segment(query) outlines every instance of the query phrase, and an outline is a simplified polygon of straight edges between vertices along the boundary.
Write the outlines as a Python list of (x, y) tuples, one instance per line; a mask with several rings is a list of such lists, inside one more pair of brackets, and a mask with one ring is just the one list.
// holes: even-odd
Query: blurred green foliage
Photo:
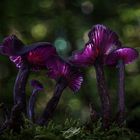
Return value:
[[(66, 58), (70, 56), (74, 50), (81, 49), (87, 40), (87, 33), (92, 26), (97, 23), (104, 24), (118, 33), (124, 45), (136, 48), (139, 52), (140, 36), (140, 1), (138, 0), (74, 0), (0, 0), (0, 42), (2, 42), (3, 38), (11, 34), (15, 34), (26, 44), (28, 44), (39, 41), (47, 41), (53, 43), (62, 57)], [(54, 121), (63, 123), (64, 119), (69, 116), (73, 118), (80, 119), (84, 122), (89, 119), (89, 102), (93, 102), (97, 110), (100, 111), (100, 103), (97, 91), (95, 72), (92, 67), (85, 70), (85, 79), (80, 91), (74, 95), (68, 88), (64, 93), (54, 116)], [(139, 132), (140, 130), (140, 60), (138, 60), (134, 63), (126, 66), (126, 96), (127, 118), (128, 126)], [(4, 56), (0, 56), (0, 102), (3, 102), (10, 108), (13, 102), (12, 91), (16, 75), (18, 70), (14, 67), (16, 66), (10, 62), (8, 58)], [(30, 80), (34, 78), (40, 80), (44, 85), (45, 89), (39, 96), (36, 108), (37, 116), (42, 111), (46, 103), (52, 94), (55, 82), (49, 79), (46, 75), (46, 71), (41, 71), (43, 72), (31, 73)], [(106, 73), (112, 101), (112, 106), (113, 114), (115, 114), (117, 110), (117, 72), (116, 68), (106, 68)], [(27, 86), (27, 92), (28, 98), (31, 93), (31, 88), (29, 84)]]

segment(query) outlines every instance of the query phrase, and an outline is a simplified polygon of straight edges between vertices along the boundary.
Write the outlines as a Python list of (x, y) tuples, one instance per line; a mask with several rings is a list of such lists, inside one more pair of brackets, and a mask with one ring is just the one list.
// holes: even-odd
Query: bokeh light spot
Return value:
[(42, 23), (37, 23), (39, 24), (34, 25), (31, 30), (31, 33), (34, 38), (39, 40), (44, 38), (45, 37), (47, 33), (47, 29), (46, 25)]
[(88, 14), (92, 13), (93, 9), (93, 3), (89, 1), (84, 1), (81, 5), (81, 9), (84, 14)]
[(75, 110), (79, 110), (81, 108), (81, 104), (80, 100), (76, 99), (71, 99), (68, 104), (71, 109), (75, 111)]
[(58, 53), (63, 54), (65, 54), (69, 52), (70, 48), (69, 44), (64, 38), (60, 37), (59, 37), (55, 40), (54, 44), (58, 52)]

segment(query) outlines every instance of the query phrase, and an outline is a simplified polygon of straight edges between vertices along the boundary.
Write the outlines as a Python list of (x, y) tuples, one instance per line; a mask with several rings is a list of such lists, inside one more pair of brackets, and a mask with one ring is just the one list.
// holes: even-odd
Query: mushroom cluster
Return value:
[[(134, 48), (124, 47), (119, 39), (118, 35), (110, 29), (103, 25), (94, 25), (88, 34), (89, 40), (85, 45), (85, 46), (82, 50), (74, 52), (72, 56), (66, 60), (62, 59), (58, 54), (55, 48), (51, 43), (45, 42), (40, 42), (28, 45), (24, 45), (24, 43), (18, 39), (15, 35), (11, 35), (5, 38), (3, 42), (0, 47), (0, 54), (8, 56), (12, 62), (14, 62), (16, 66), (19, 70), (15, 83), (13, 92), (14, 98), (14, 105), (11, 111), (11, 114), (8, 120), (7, 119), (1, 128), (1, 132), (7, 128), (13, 129), (14, 131), (18, 132), (23, 124), (24, 124), (22, 114), (28, 114), (28, 116), (34, 123), (38, 123), (40, 125), (47, 125), (50, 119), (51, 119), (59, 101), (63, 91), (68, 86), (73, 92), (77, 92), (80, 88), (83, 81), (83, 76), (81, 72), (82, 67), (94, 66), (96, 73), (97, 85), (100, 98), (101, 102), (102, 114), (102, 123), (104, 128), (109, 128), (111, 120), (111, 109), (110, 98), (104, 72), (104, 66), (117, 66), (119, 75), (118, 90), (118, 119), (117, 121), (120, 126), (122, 125), (125, 119), (125, 115), (124, 78), (125, 65), (135, 60), (138, 56), (138, 52)], [(34, 111), (37, 93), (43, 89), (42, 84), (36, 80), (32, 80), (31, 83), (33, 90), (29, 100), (28, 107), (26, 107), (26, 98), (25, 89), (30, 72), (43, 69), (47, 69), (47, 75), (56, 81), (56, 86), (55, 86), (53, 95), (47, 104), (41, 116), (37, 119), (35, 119), (35, 111)], [(27, 113), (26, 108), (28, 108), (28, 113)]]
[(103, 126), (104, 128), (108, 128), (110, 123), (111, 107), (110, 103), (110, 99), (104, 73), (104, 67), (105, 65), (112, 66), (117, 66), (119, 69), (119, 82), (118, 86), (119, 90), (118, 95), (119, 96), (118, 109), (119, 114), (118, 119), (118, 123), (122, 124), (124, 121), (125, 108), (124, 97), (124, 64), (127, 64), (135, 60), (138, 56), (138, 52), (133, 48), (124, 47), (120, 41), (118, 35), (114, 32), (105, 26), (103, 25), (95, 25), (90, 31), (88, 35), (89, 39), (89, 40), (85, 45), (84, 49), (83, 50), (74, 52), (72, 57), (70, 59), (71, 62), (77, 66), (81, 67), (94, 66), (96, 71), (97, 84), (100, 97), (102, 106), (102, 110)]
[(59, 101), (61, 95), (64, 89), (68, 86), (72, 91), (77, 92), (80, 88), (83, 81), (83, 77), (81, 73), (78, 69), (68, 62), (62, 59), (57, 53), (55, 47), (51, 44), (47, 42), (40, 42), (33, 44), (29, 45), (25, 45), (14, 35), (12, 35), (5, 38), (1, 46), (0, 47), (0, 54), (8, 56), (12, 62), (14, 62), (19, 70), (15, 83), (13, 92), (14, 100), (14, 105), (11, 111), (10, 119), (5, 122), (1, 128), (1, 132), (2, 131), (7, 128), (13, 129), (13, 130), (17, 132), (20, 131), (21, 126), (23, 126), (23, 120), (22, 113), (27, 114), (26, 108), (26, 97), (25, 90), (30, 71), (42, 70), (47, 69), (48, 73), (46, 74), (51, 78), (52, 78), (56, 80), (56, 84), (53, 96), (47, 104), (42, 115), (41, 116), (36, 122), (34, 119), (34, 109), (35, 99), (37, 92), (41, 90), (43, 88), (40, 83), (36, 81), (32, 81), (31, 85), (32, 85), (34, 89), (29, 101), (28, 109), (28, 114), (30, 119), (41, 125), (44, 125), (48, 123)]

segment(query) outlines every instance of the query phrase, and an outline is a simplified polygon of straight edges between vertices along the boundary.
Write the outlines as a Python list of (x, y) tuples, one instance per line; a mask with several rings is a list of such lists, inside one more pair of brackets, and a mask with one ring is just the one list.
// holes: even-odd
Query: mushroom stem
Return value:
[(24, 123), (22, 113), (25, 112), (26, 108), (26, 100), (25, 89), (29, 74), (29, 65), (25, 62), (24, 64), (24, 61), (20, 69), (19, 70), (15, 83), (14, 88), (14, 105), (11, 111), (10, 119), (5, 121), (0, 129), (0, 134), (2, 134), (6, 128), (11, 129), (15, 132), (19, 133), (21, 128), (21, 125), (22, 127)]
[(110, 115), (111, 111), (110, 104), (110, 98), (109, 96), (107, 87), (104, 74), (103, 65), (97, 62), (96, 61), (94, 65), (95, 67), (96, 72), (97, 84), (98, 90), (101, 102), (102, 110), (102, 116), (103, 128), (109, 128), (110, 120)]
[(27, 112), (25, 111), (26, 109), (26, 96), (25, 91), (26, 85), (29, 75), (29, 68), (28, 64), (24, 63), (23, 63), (19, 70), (15, 83), (14, 88), (14, 104), (19, 104), (21, 103), (23, 107), (23, 111)]
[(49, 122), (52, 117), (55, 110), (59, 101), (63, 91), (67, 86), (67, 83), (62, 77), (56, 84), (54, 92), (52, 97), (47, 104), (45, 109), (44, 110), (44, 111), (41, 117), (38, 122), (40, 125), (45, 125), (47, 126)]
[(118, 63), (119, 79), (119, 83), (118, 87), (119, 85), (118, 90), (118, 124), (121, 125), (122, 125), (123, 121), (124, 123), (125, 113), (125, 87), (124, 80), (125, 76), (124, 73), (125, 69), (125, 65), (123, 61), (124, 60), (119, 60)]
[(14, 89), (14, 106), (13, 106), (10, 118), (10, 125), (11, 129), (12, 129), (17, 132), (19, 132), (22, 125), (23, 125), (23, 121), (22, 114), (23, 112), (26, 113), (26, 98), (25, 89), (29, 74), (29, 67), (27, 63), (26, 62), (22, 64), (21, 68), (20, 68), (15, 82)]
[(31, 95), (29, 100), (28, 111), (28, 116), (31, 121), (32, 119), (32, 122), (35, 122), (35, 111), (34, 111), (36, 99), (38, 91), (37, 89), (33, 89), (33, 91)]

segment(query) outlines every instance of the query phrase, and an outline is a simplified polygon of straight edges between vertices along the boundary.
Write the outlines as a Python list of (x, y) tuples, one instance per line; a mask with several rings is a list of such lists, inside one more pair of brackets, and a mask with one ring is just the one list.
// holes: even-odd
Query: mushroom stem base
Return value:
[(118, 115), (118, 120), (117, 120), (119, 125), (121, 126), (124, 122), (125, 116), (125, 92), (124, 88), (125, 90), (124, 77), (125, 77), (124, 74), (125, 69), (125, 65), (123, 61), (124, 60), (119, 60), (118, 64), (119, 78), (118, 93), (118, 113), (117, 117)]
[(110, 98), (109, 96), (107, 87), (104, 74), (103, 65), (97, 62), (96, 62), (94, 66), (95, 66), (96, 73), (97, 83), (98, 90), (101, 101), (102, 111), (102, 116), (103, 128), (107, 128), (108, 130), (110, 123), (110, 115), (111, 111), (110, 104)]
[(25, 89), (29, 74), (29, 69), (28, 64), (24, 63), (23, 64), (19, 70), (16, 80), (14, 87), (14, 105), (11, 111), (11, 114), (9, 119), (5, 121), (1, 128), (0, 129), (0, 133), (2, 134), (5, 129), (12, 129), (14, 133), (15, 132), (19, 133), (21, 128), (22, 126), (23, 128), (24, 122), (22, 114), (26, 112), (26, 102)]

